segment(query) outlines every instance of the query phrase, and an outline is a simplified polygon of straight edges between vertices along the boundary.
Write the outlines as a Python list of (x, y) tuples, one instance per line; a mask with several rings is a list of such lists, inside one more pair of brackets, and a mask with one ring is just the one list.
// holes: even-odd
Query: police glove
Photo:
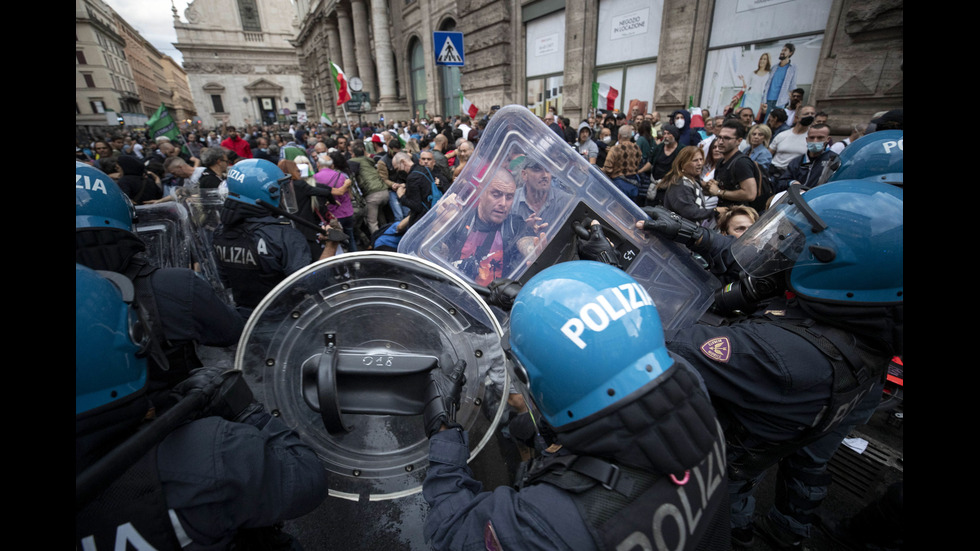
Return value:
[(189, 377), (175, 386), (169, 395), (176, 401), (200, 392), (206, 397), (206, 402), (197, 418), (219, 416), (232, 422), (241, 422), (252, 413), (262, 408), (255, 400), (251, 390), (239, 371), (215, 367), (203, 367), (191, 371)]
[(514, 302), (522, 287), (521, 283), (505, 278), (496, 278), (488, 286), (490, 293), (488, 303), (499, 307), (508, 311), (513, 307)]
[(438, 367), (431, 370), (429, 374), (429, 383), (426, 389), (424, 399), (425, 404), (423, 415), (426, 434), (430, 438), (439, 431), (443, 425), (450, 427), (461, 427), (456, 422), (456, 413), (459, 408), (462, 389), (466, 381), (464, 373), (466, 362), (459, 359), (448, 373)]
[(661, 206), (642, 209), (650, 216), (650, 220), (641, 221), (643, 231), (659, 234), (664, 237), (685, 245), (690, 245), (699, 241), (703, 237), (704, 228), (696, 223), (686, 219)]
[(587, 260), (597, 261), (617, 267), (620, 267), (618, 255), (611, 243), (604, 235), (601, 224), (592, 224), (591, 220), (586, 219), (587, 230), (583, 225), (576, 225), (575, 230), (582, 238), (578, 244), (578, 252), (580, 257)]

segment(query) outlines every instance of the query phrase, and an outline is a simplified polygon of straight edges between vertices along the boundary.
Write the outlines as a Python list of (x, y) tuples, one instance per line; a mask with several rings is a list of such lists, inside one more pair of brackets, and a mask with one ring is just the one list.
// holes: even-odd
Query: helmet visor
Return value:
[(804, 252), (808, 236), (813, 250), (814, 234), (823, 234), (827, 226), (812, 210), (806, 203), (802, 196), (798, 185), (793, 185), (784, 198), (774, 205), (738, 239), (731, 245), (731, 253), (744, 272), (753, 277), (765, 277), (805, 263), (816, 263), (820, 261), (817, 255)]

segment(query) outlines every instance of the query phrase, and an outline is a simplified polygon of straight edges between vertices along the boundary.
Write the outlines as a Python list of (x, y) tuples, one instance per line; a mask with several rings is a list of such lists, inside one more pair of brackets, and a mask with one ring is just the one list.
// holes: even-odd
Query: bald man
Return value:
[(474, 212), (467, 213), (468, 219), (457, 225), (446, 241), (448, 261), (468, 278), (478, 285), (487, 285), (495, 279), (509, 276), (523, 259), (530, 263), (546, 244), (545, 233), (535, 234), (534, 229), (519, 216), (511, 213), (517, 189), (517, 185), (512, 175), (505, 168), (499, 168), (481, 193)]

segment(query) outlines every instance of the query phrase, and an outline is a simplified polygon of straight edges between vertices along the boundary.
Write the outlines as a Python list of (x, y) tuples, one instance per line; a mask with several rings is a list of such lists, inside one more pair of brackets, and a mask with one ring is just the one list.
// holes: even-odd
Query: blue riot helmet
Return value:
[(228, 199), (251, 205), (257, 205), (259, 200), (276, 207), (280, 205), (281, 192), (284, 185), (290, 182), (290, 177), (282, 172), (276, 165), (269, 161), (262, 159), (248, 159), (239, 162), (229, 168), (227, 173)]
[(817, 301), (833, 303), (886, 305), (903, 303), (903, 188), (865, 179), (830, 182), (801, 194), (799, 186), (791, 186), (786, 199), (772, 207), (731, 246), (731, 254), (748, 276), (761, 278), (788, 271), (788, 287), (799, 296)]
[(150, 338), (132, 305), (134, 294), (132, 283), (121, 274), (105, 273), (106, 277), (87, 267), (76, 263), (76, 416), (119, 401), (140, 392), (147, 384), (147, 363), (145, 357)]
[(110, 177), (103, 172), (87, 164), (76, 161), (76, 229), (104, 229), (109, 228), (133, 232), (134, 228), (135, 208), (130, 200)]
[(868, 179), (900, 186), (903, 184), (903, 130), (886, 130), (868, 134), (856, 140), (845, 148), (829, 168), (821, 176), (820, 183), (847, 180)]
[(524, 371), (534, 402), (555, 429), (581, 420), (627, 398), (668, 370), (674, 363), (665, 346), (662, 325), (656, 307), (645, 289), (626, 273), (607, 264), (588, 261), (571, 261), (552, 266), (538, 273), (525, 284), (515, 300), (510, 319), (510, 353), (518, 371)]

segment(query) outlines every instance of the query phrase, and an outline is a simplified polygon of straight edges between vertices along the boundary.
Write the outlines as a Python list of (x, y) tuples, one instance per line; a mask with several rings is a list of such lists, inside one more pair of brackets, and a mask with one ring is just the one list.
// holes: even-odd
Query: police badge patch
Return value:
[(726, 363), (730, 360), (731, 355), (730, 340), (726, 337), (715, 337), (707, 341), (700, 347), (700, 351), (711, 360)]

